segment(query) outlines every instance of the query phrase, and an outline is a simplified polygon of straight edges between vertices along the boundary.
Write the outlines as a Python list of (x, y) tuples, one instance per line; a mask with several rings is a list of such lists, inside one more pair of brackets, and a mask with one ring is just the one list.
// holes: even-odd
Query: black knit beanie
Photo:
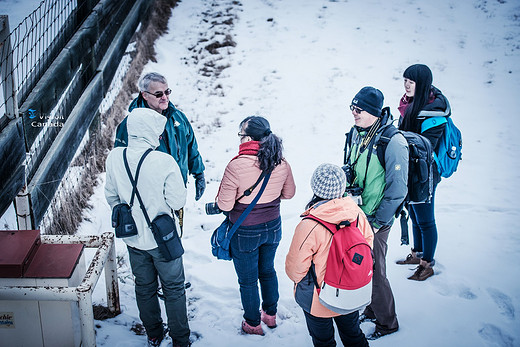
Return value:
[(381, 117), (382, 110), (384, 98), (383, 93), (379, 90), (373, 87), (368, 86), (361, 89), (352, 100), (352, 105), (356, 106), (366, 111), (372, 115), (377, 117)]

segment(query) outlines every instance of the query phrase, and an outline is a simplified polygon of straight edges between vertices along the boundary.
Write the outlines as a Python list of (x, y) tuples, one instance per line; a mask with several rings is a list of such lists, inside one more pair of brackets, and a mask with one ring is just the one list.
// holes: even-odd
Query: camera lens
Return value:
[(209, 215), (218, 214), (222, 212), (218, 206), (216, 202), (210, 202), (212, 203), (207, 203), (205, 206), (205, 211), (207, 215)]

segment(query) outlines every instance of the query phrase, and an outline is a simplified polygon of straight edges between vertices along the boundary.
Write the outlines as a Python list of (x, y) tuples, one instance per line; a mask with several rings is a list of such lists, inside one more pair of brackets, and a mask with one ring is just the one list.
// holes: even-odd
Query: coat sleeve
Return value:
[(373, 250), (374, 233), (372, 228), (369, 222), (364, 213), (360, 209), (360, 212), (358, 216), (358, 228), (361, 232), (363, 235), (365, 239)]
[(387, 146), (385, 154), (385, 185), (383, 198), (375, 214), (375, 220), (379, 227), (383, 225), (391, 225), (393, 222), (393, 218), (397, 210), (405, 198), (408, 190), (407, 186), (408, 174), (408, 146), (405, 138), (401, 134), (397, 134), (392, 137)]
[(237, 194), (239, 187), (239, 177), (237, 171), (233, 167), (232, 160), (227, 166), (224, 173), (219, 189), (217, 197), (217, 203), (219, 208), (223, 211), (231, 211), (235, 205)]
[(174, 210), (179, 210), (185, 205), (186, 201), (187, 190), (185, 186), (179, 166), (173, 158), (169, 156), (168, 158), (171, 162), (169, 166), (170, 169), (168, 174), (165, 179), (164, 186), (164, 197), (169, 207)]
[(115, 206), (121, 202), (117, 189), (112, 169), (112, 165), (114, 165), (114, 158), (111, 152), (106, 159), (106, 176), (104, 194), (105, 192), (105, 197), (112, 210)]
[(314, 229), (319, 226), (316, 222), (309, 220), (303, 220), (297, 225), (285, 262), (285, 271), (289, 278), (295, 283), (299, 283), (305, 276), (309, 270), (314, 255), (318, 249), (316, 234)]
[(185, 121), (187, 141), (188, 169), (190, 173), (195, 176), (204, 172), (205, 168), (203, 161), (198, 149), (198, 145), (196, 139), (193, 129), (190, 123), (184, 114), (182, 114)]
[(287, 172), (288, 172), (287, 177), (282, 188), (281, 195), (281, 199), (290, 199), (294, 197), (296, 188), (294, 178), (292, 172), (292, 170), (288, 162), (286, 162)]

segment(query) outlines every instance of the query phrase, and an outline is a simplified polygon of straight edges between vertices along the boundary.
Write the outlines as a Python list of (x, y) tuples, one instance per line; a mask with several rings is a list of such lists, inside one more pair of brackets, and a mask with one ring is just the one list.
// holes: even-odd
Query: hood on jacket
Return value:
[(349, 197), (340, 198), (331, 200), (325, 200), (317, 203), (303, 213), (302, 216), (309, 215), (309, 214), (314, 216), (329, 223), (338, 224), (343, 221), (347, 220), (351, 222), (357, 220), (359, 215), (363, 213), (357, 204)]
[(447, 117), (451, 115), (451, 107), (447, 99), (440, 90), (433, 86), (432, 85), (433, 101), (428, 104), (424, 106), (423, 110), (418, 114), (417, 119), (424, 119), (429, 117), (433, 117), (440, 116)]
[(141, 145), (148, 148), (157, 148), (160, 144), (159, 139), (160, 135), (164, 132), (164, 128), (167, 120), (163, 115), (149, 108), (135, 108), (130, 113), (127, 120), (128, 142), (129, 147), (139, 146)]

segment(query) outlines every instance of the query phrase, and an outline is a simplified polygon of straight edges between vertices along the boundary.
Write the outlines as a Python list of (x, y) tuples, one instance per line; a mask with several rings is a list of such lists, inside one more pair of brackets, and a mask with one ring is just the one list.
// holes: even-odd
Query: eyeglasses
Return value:
[(148, 92), (149, 91), (144, 91), (144, 92), (154, 96), (157, 98), (162, 98), (163, 96), (164, 95), (169, 96), (171, 93), (171, 89), (169, 88), (164, 91), (158, 91), (154, 93)]
[(240, 137), (246, 137), (250, 135), (244, 134), (243, 134), (239, 132), (238, 135)]
[(350, 110), (353, 112), (357, 112), (355, 113), (359, 114), (364, 111), (364, 110), (360, 108), (353, 105), (350, 105)]

